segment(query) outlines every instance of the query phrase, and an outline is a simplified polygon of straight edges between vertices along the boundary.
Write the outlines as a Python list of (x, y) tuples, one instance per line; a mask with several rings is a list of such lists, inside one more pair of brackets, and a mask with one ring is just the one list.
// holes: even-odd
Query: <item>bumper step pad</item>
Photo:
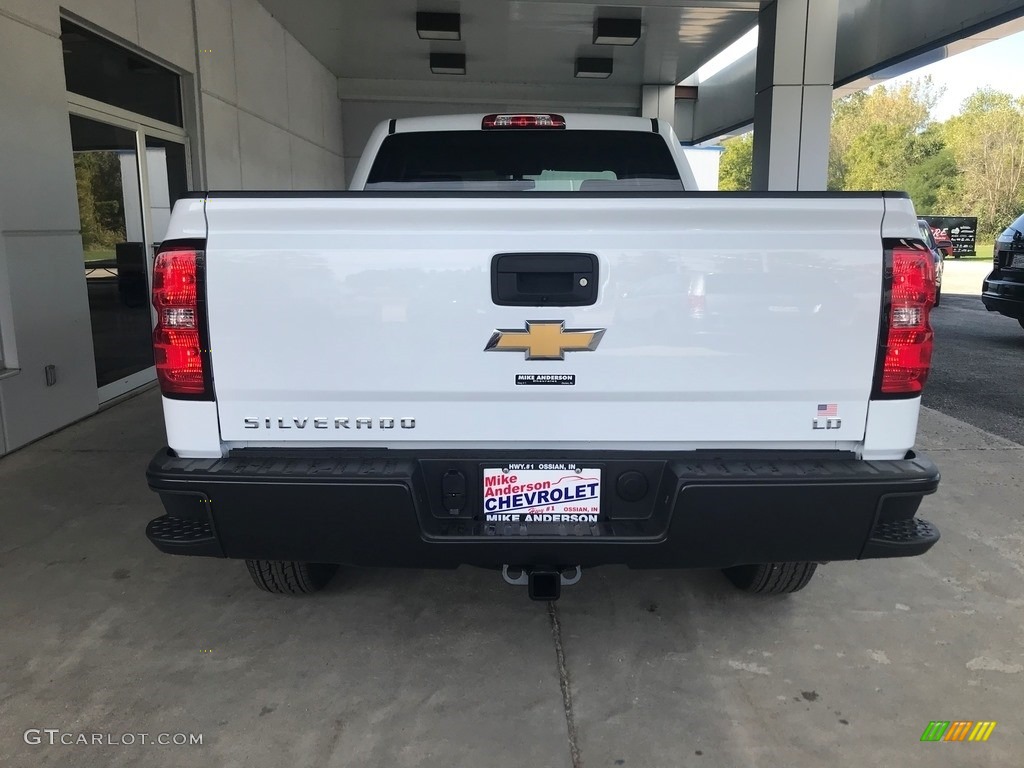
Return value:
[(861, 558), (901, 557), (920, 554), (928, 550), (940, 539), (939, 529), (928, 521), (918, 518), (910, 518), (890, 521), (880, 521), (874, 526)]
[(223, 557), (223, 552), (210, 522), (183, 518), (169, 515), (164, 515), (149, 522), (146, 529), (146, 534), (150, 541), (161, 551), (172, 554), (181, 553)]

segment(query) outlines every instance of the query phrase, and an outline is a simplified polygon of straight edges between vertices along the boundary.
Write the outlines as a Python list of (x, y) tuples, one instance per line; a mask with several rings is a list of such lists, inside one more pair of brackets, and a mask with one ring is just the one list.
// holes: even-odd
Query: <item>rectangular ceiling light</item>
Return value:
[(435, 40), (461, 40), (461, 19), (458, 13), (417, 12), (416, 17), (417, 34), (420, 39)]
[(641, 35), (641, 21), (637, 19), (626, 19), (598, 18), (595, 23), (593, 40), (594, 44), (631, 46), (638, 42)]
[(578, 57), (575, 63), (575, 78), (607, 79), (612, 73), (613, 65), (613, 58), (596, 58)]
[(435, 74), (462, 75), (466, 75), (466, 58), (465, 54), (459, 53), (430, 53), (430, 66), (431, 72)]

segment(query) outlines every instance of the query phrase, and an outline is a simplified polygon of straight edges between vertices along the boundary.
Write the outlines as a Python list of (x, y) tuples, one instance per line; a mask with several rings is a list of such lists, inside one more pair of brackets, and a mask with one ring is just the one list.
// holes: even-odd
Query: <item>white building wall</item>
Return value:
[[(0, 379), (0, 412), (7, 451), (96, 410), (97, 394), (81, 244), (57, 6), (31, 0), (2, 0), (0, 22), (0, 154), (4, 171), (0, 176), (0, 252), (9, 288), (0, 297), (5, 357), (19, 371)], [(56, 365), (57, 385), (45, 387), (44, 366)]]
[[(181, 72), (186, 113), (197, 113), (199, 136), (193, 136), (193, 184), (194, 188), (245, 189), (276, 188), (342, 189), (345, 183), (342, 120), (336, 79), (254, 0), (47, 0), (0, 0), (0, 156), (4, 171), (0, 176), (0, 341), (5, 369), (0, 366), (0, 453), (15, 448), (97, 410), (98, 404), (59, 29), (60, 7), (73, 18)], [(57, 385), (45, 386), (44, 366), (56, 365)]]
[(195, 49), (198, 64), (208, 188), (221, 189), (343, 189), (344, 171), (341, 110), (336, 78), (283, 29), (256, 0), (195, 0), (198, 43)]

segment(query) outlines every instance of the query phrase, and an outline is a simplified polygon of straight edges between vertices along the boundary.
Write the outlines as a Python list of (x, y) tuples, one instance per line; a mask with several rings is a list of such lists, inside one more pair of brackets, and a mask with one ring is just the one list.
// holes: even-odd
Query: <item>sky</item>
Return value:
[[(988, 43), (920, 68), (886, 81), (886, 85), (895, 85), (905, 81), (931, 75), (935, 84), (946, 89), (932, 113), (932, 119), (943, 121), (959, 112), (962, 102), (979, 87), (987, 87), (1024, 97), (1024, 32), (1020, 32), (996, 41)], [(702, 67), (696, 74), (701, 81), (705, 79), (756, 47), (757, 33), (756, 28)]]
[(1024, 95), (1024, 31), (923, 67), (889, 81), (887, 85), (896, 84), (927, 75), (931, 75), (935, 84), (947, 88), (931, 114), (934, 120), (942, 121), (960, 112), (961, 103), (978, 88), (986, 86), (1018, 96)]

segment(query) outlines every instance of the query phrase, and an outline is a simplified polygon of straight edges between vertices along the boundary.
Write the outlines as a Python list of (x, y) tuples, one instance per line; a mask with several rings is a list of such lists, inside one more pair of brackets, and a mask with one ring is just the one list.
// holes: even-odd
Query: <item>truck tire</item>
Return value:
[(754, 594), (774, 595), (792, 593), (800, 590), (807, 585), (817, 568), (817, 562), (786, 562), (776, 563), (742, 565), (723, 569), (724, 573), (737, 588)]
[(258, 588), (271, 593), (296, 595), (312, 593), (318, 591), (326, 585), (337, 570), (338, 565), (287, 561), (263, 560), (253, 560), (247, 559), (246, 563), (250, 576)]
[(939, 285), (936, 290), (935, 296), (935, 300), (933, 306), (937, 308), (940, 304), (941, 298), (941, 285)]

